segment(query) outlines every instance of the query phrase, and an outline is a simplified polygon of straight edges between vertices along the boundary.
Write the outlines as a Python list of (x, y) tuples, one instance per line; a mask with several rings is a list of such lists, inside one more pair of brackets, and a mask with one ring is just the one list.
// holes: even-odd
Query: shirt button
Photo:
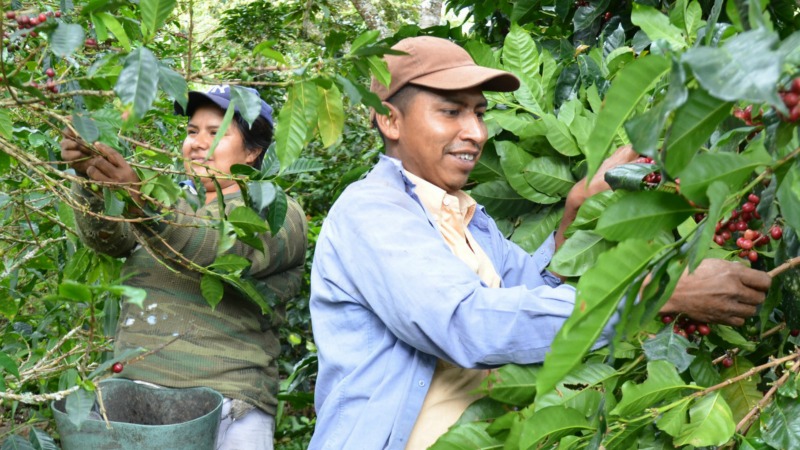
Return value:
[(420, 387), (424, 387), (425, 386), (425, 382), (423, 380), (419, 380), (418, 384)]
[(445, 206), (449, 206), (450, 202), (449, 198), (445, 198), (443, 201), (443, 203)]

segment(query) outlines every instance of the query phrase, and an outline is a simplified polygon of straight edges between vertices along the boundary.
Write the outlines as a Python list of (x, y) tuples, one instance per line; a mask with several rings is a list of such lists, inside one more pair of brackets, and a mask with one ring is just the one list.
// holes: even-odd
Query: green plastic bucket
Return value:
[(214, 450), (220, 418), (223, 396), (210, 388), (203, 387), (182, 389), (156, 388), (123, 379), (105, 379), (100, 384), (104, 406), (109, 420), (110, 430), (104, 420), (90, 419), (84, 421), (79, 429), (69, 420), (65, 407), (66, 398), (51, 403), (63, 450)]

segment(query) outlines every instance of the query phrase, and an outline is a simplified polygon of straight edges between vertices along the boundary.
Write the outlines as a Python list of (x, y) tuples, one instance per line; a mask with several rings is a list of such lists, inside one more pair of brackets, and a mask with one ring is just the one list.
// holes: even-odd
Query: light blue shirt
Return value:
[[(489, 257), (502, 281), (502, 288), (489, 288), (450, 250), (436, 227), (434, 218), (424, 209), (414, 191), (414, 184), (403, 175), (400, 161), (383, 156), (367, 177), (349, 186), (332, 207), (318, 237), (311, 275), (311, 316), (315, 342), (319, 351), (319, 368), (315, 392), (317, 423), (310, 449), (404, 449), (428, 389), (439, 357), (463, 368), (490, 368), (509, 363), (541, 363), (560, 327), (572, 311), (576, 291), (545, 270), (556, 246), (552, 235), (532, 256), (504, 237), (482, 206), (477, 207), (468, 229)], [(607, 342), (614, 328), (609, 324), (597, 344)]]

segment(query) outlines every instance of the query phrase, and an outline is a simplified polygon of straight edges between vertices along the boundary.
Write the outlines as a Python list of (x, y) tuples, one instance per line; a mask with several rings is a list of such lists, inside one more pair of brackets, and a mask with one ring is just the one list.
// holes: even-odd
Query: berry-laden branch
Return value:
[[(751, 409), (748, 413), (736, 426), (736, 432), (743, 434), (746, 434), (747, 431), (763, 409), (772, 399), (775, 393), (789, 378), (793, 374), (797, 374), (800, 369), (800, 364), (796, 363), (780, 377), (767, 392), (754, 408)], [(796, 353), (794, 356), (798, 356)]]

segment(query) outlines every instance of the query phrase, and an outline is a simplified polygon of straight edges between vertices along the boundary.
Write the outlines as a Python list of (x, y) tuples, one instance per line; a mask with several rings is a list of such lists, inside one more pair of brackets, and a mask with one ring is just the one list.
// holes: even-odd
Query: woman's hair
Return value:
[[(261, 151), (260, 155), (256, 159), (253, 164), (254, 168), (260, 170), (268, 148), (272, 142), (273, 134), (273, 129), (269, 122), (262, 116), (258, 116), (251, 126), (241, 115), (239, 112), (235, 112), (232, 122), (238, 129), (242, 136), (245, 148), (249, 151)], [(187, 115), (190, 119), (199, 107), (210, 105), (218, 108), (220, 107), (210, 100), (199, 100), (194, 102), (187, 109)]]

